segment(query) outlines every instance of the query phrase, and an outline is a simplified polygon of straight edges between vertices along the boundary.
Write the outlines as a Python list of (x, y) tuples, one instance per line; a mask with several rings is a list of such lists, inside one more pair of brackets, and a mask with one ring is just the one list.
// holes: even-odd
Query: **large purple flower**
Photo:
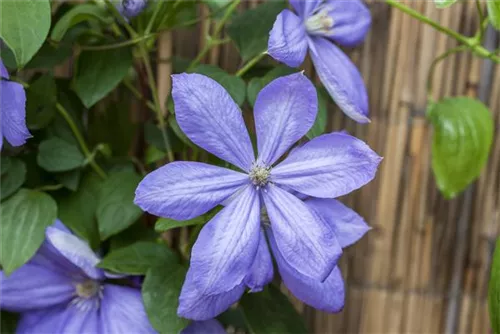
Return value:
[(278, 16), (271, 31), (268, 46), (268, 53), (275, 59), (292, 67), (299, 67), (304, 61), (308, 48), (318, 75), (326, 89), (342, 110), (350, 117), (356, 121), (362, 123), (369, 122), (368, 113), (368, 99), (366, 89), (360, 73), (351, 61), (332, 41), (344, 46), (353, 46), (363, 41), (371, 23), (371, 16), (369, 11), (360, 0), (289, 0), (298, 15), (287, 9), (282, 11)]
[(26, 116), (25, 105), (26, 101), (26, 97), (24, 89), (22, 85), (18, 83), (9, 81), (9, 74), (0, 58), (0, 142), (0, 149), (2, 148), (3, 142), (3, 137), (5, 137), (12, 146), (22, 146), (31, 136), (26, 126), (25, 118)]
[[(190, 267), (180, 297), (179, 315), (196, 320), (209, 319), (219, 314), (240, 298), (246, 287), (257, 292), (273, 278), (273, 267), (263, 227), (271, 232), (273, 253), (284, 269), (298, 279), (320, 285), (339, 271), (334, 269), (345, 241), (339, 239), (336, 228), (317, 211), (295, 195), (299, 194), (325, 200), (346, 194), (364, 185), (374, 177), (381, 158), (361, 141), (344, 133), (333, 133), (322, 135), (291, 151), (283, 160), (278, 161), (292, 146), (308, 132), (315, 120), (317, 112), (317, 93), (311, 82), (301, 72), (272, 81), (260, 92), (256, 99), (254, 113), (258, 154), (255, 158), (251, 142), (238, 106), (221, 86), (210, 78), (197, 74), (173, 75), (173, 96), (178, 124), (184, 132), (194, 143), (222, 159), (238, 167), (241, 172), (197, 162), (172, 162), (147, 175), (137, 188), (135, 203), (152, 214), (179, 220), (186, 220), (200, 215), (223, 203), (225, 207), (203, 227), (192, 250)], [(346, 213), (330, 207), (334, 214)], [(261, 219), (262, 212), (270, 219)]]
[(16, 333), (156, 333), (150, 324), (143, 306), (141, 294), (139, 289), (107, 283), (105, 273), (95, 266), (100, 260), (86, 243), (75, 236), (59, 221), (46, 230), (46, 239), (34, 257), (26, 264), (8, 276), (0, 272), (0, 307), (6, 310), (22, 313)]

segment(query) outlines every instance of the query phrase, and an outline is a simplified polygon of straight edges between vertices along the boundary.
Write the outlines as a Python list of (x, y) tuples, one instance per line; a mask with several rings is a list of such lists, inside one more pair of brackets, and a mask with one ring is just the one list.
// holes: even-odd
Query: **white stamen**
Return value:
[(330, 33), (331, 28), (333, 28), (334, 24), (334, 20), (329, 14), (331, 7), (327, 5), (322, 5), (317, 8), (314, 14), (307, 19), (305, 23), (306, 28), (309, 33), (314, 34), (326, 34)]
[(89, 280), (75, 284), (75, 296), (70, 304), (75, 306), (81, 310), (86, 311), (93, 307), (99, 307), (101, 298), (103, 297), (103, 291), (104, 287), (100, 285), (99, 281), (90, 280)]
[(263, 166), (259, 164), (255, 163), (254, 162), (250, 171), (249, 176), (252, 182), (256, 187), (256, 191), (266, 186), (269, 181), (269, 177), (271, 172), (271, 167)]

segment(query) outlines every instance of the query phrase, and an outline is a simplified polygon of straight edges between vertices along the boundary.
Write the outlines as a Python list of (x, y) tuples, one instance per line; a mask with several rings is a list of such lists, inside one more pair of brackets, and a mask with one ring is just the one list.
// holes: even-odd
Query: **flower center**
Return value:
[(270, 171), (271, 173), (271, 167), (262, 166), (257, 164), (254, 164), (251, 169), (249, 175), (250, 178), (252, 182), (256, 187), (258, 189), (262, 187), (266, 186), (269, 181)]
[(88, 299), (96, 296), (100, 293), (102, 289), (100, 284), (96, 281), (92, 280), (87, 280), (87, 281), (80, 283), (76, 284), (76, 295), (81, 298)]
[(329, 33), (331, 29), (334, 25), (334, 19), (329, 15), (330, 7), (327, 5), (320, 5), (313, 15), (308, 18), (305, 23), (306, 29), (309, 33), (314, 34), (325, 34)]

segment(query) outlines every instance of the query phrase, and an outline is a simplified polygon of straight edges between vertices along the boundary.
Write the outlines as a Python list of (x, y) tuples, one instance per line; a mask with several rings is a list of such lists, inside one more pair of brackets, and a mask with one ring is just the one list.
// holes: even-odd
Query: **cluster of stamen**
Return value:
[(266, 186), (269, 181), (269, 177), (271, 172), (271, 167), (262, 166), (258, 164), (254, 163), (250, 171), (249, 176), (252, 182), (256, 187), (258, 189), (262, 188), (262, 187)]
[(328, 14), (331, 9), (329, 5), (320, 5), (313, 15), (308, 18), (305, 23), (306, 28), (308, 32), (313, 34), (317, 33), (326, 34), (330, 32), (334, 25), (334, 21), (332, 17)]
[(103, 286), (97, 281), (89, 279), (83, 282), (77, 283), (75, 286), (75, 291), (76, 297), (72, 300), (72, 304), (83, 310), (86, 310), (91, 307), (99, 307), (100, 300), (103, 296)]

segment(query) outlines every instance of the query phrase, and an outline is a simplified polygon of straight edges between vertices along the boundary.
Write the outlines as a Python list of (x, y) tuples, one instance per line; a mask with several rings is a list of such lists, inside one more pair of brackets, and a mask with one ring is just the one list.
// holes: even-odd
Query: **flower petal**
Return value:
[(99, 333), (105, 334), (110, 333), (156, 333), (149, 321), (144, 308), (140, 290), (128, 287), (106, 284), (104, 287), (100, 310), (100, 329)]
[(273, 81), (262, 89), (258, 95), (254, 107), (255, 123), (257, 135), (257, 144), (259, 153), (258, 162), (268, 166), (270, 166), (280, 158), (290, 147), (307, 133), (313, 124), (316, 118), (318, 106), (318, 102), (316, 89), (308, 78), (301, 73), (297, 73), (291, 75), (278, 78)]
[(277, 244), (278, 250), (288, 264), (302, 274), (319, 281), (323, 281), (332, 270), (341, 254), (342, 250), (331, 227), (318, 216), (315, 212), (311, 210), (299, 199), (287, 192), (274, 185), (270, 184), (263, 193), (264, 202), (270, 219), (271, 225)]
[(140, 183), (136, 190), (135, 203), (145, 211), (160, 216), (180, 220), (190, 219), (205, 213), (235, 193), (244, 183), (249, 182), (248, 175), (227, 169), (198, 162), (185, 162), (179, 161), (170, 163), (148, 174)]
[(254, 159), (254, 154), (251, 142), (242, 115), (241, 111), (224, 88), (214, 80), (199, 74), (183, 74), (172, 75), (173, 81), (172, 95), (175, 104), (176, 118), (181, 129), (194, 143), (222, 159), (231, 163), (245, 171), (249, 170)]
[(0, 114), (1, 130), (0, 132), (12, 146), (22, 146), (31, 135), (27, 129), (25, 120), (26, 114), (25, 106), (26, 104), (26, 95), (23, 86), (19, 83), (0, 80)]
[(9, 79), (9, 74), (7, 69), (4, 65), (2, 60), (0, 58), (0, 77), (4, 79)]
[(323, 0), (289, 0), (290, 3), (297, 13), (301, 18), (305, 18), (309, 16), (317, 7)]
[(81, 269), (89, 278), (96, 279), (104, 279), (104, 274), (102, 270), (96, 267), (97, 263), (99, 263), (100, 259), (92, 250), (87, 243), (77, 237), (58, 228), (49, 226), (46, 232), (47, 241), (64, 257), (69, 261)]
[(342, 248), (348, 247), (353, 244), (363, 237), (371, 228), (366, 223), (363, 218), (354, 211), (347, 207), (339, 201), (333, 199), (315, 198), (311, 198), (305, 201), (306, 205), (322, 217), (326, 222), (332, 226), (339, 242)]
[(194, 281), (194, 270), (189, 270), (186, 277), (179, 299), (178, 315), (185, 318), (195, 320), (206, 320), (214, 318), (229, 308), (233, 304), (239, 300), (245, 290), (245, 286), (243, 283), (224, 293), (213, 295), (205, 295), (200, 293)]
[(366, 88), (362, 77), (358, 70), (346, 54), (330, 41), (322, 37), (310, 37), (311, 57), (318, 75), (323, 84), (336, 103), (345, 114), (354, 120), (360, 123), (365, 123), (369, 122), (368, 113), (368, 98)]
[(350, 135), (336, 132), (319, 136), (291, 152), (288, 157), (271, 171), (271, 179), (278, 184), (287, 186), (296, 191), (310, 196), (324, 198), (333, 198), (347, 194), (371, 181), (374, 177), (381, 158), (362, 141)]
[(326, 4), (329, 14), (333, 19), (333, 26), (326, 36), (343, 46), (355, 46), (363, 41), (369, 31), (371, 24), (371, 15), (369, 10), (362, 1), (358, 0), (341, 1), (335, 0), (327, 0)]
[(262, 291), (263, 287), (271, 282), (273, 278), (274, 273), (272, 259), (268, 247), (265, 235), (263, 230), (261, 230), (258, 250), (249, 273), (245, 279), (246, 286), (250, 288), (251, 292), (257, 292)]
[(74, 296), (75, 286), (70, 278), (51, 271), (35, 264), (27, 263), (8, 276), (7, 276), (0, 270), (0, 308), (15, 312), (23, 312), (36, 309), (55, 306), (61, 303), (68, 302)]
[(291, 67), (299, 67), (304, 60), (307, 52), (308, 46), (305, 28), (303, 22), (299, 17), (289, 10), (285, 8), (277, 17), (269, 36), (268, 45), (268, 53), (275, 59)]
[(190, 269), (194, 274), (194, 280), (200, 293), (212, 295), (227, 292), (242, 283), (250, 268), (257, 252), (259, 241), (260, 217), (260, 207), (258, 194), (252, 186), (247, 186), (242, 192), (203, 227), (193, 248), (191, 256)]
[(183, 330), (182, 329), (181, 334), (227, 334), (224, 328), (218, 321), (214, 319), (204, 321), (194, 321), (188, 326)]
[(328, 312), (340, 312), (344, 305), (345, 296), (344, 283), (338, 266), (335, 266), (324, 282), (317, 281), (301, 274), (292, 268), (285, 260), (278, 249), (276, 242), (272, 233), (268, 233), (270, 245), (276, 260), (281, 277), (285, 285), (293, 294), (296, 297), (303, 302), (317, 309)]
[(75, 305), (61, 305), (61, 306), (23, 313), (17, 326), (16, 333), (21, 334), (61, 333), (101, 333), (98, 329), (99, 321), (99, 313), (97, 308), (80, 308)]

